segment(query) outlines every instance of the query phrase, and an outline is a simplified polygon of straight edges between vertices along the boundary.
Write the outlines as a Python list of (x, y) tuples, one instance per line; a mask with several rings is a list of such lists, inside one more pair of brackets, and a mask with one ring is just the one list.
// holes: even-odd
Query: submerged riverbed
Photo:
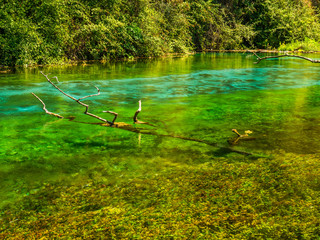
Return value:
[[(297, 59), (285, 59), (267, 60), (254, 65), (255, 57), (248, 53), (211, 53), (178, 58), (170, 58), (127, 62), (27, 69), (0, 75), (0, 140), (0, 208), (20, 198), (37, 192), (45, 184), (60, 181), (71, 184), (76, 181), (93, 176), (116, 182), (120, 179), (129, 179), (156, 174), (164, 169), (179, 165), (184, 166), (201, 164), (213, 162), (220, 158), (241, 160), (250, 158), (234, 153), (225, 152), (218, 148), (204, 144), (160, 135), (171, 135), (197, 139), (223, 146), (230, 147), (228, 140), (236, 136), (231, 130), (236, 129), (241, 133), (251, 129), (254, 140), (246, 141), (241, 140), (232, 148), (264, 156), (282, 152), (292, 154), (319, 154), (320, 132), (320, 65)], [(155, 130), (159, 136), (142, 134), (86, 123), (95, 123), (100, 121), (83, 114), (84, 108), (61, 94), (46, 81), (39, 71), (59, 77), (59, 87), (73, 96), (80, 97), (96, 93), (95, 85), (100, 88), (102, 94), (82, 101), (90, 105), (91, 112), (112, 121), (113, 116), (101, 111), (113, 111), (119, 113), (118, 121), (132, 124), (132, 116), (138, 108), (138, 101), (142, 99), (142, 110), (138, 118), (154, 126), (136, 126)], [(44, 113), (41, 103), (30, 94), (35, 92), (46, 104), (48, 110), (66, 117), (73, 116), (76, 120), (58, 119)], [(313, 58), (320, 58), (320, 55), (309, 55)]]

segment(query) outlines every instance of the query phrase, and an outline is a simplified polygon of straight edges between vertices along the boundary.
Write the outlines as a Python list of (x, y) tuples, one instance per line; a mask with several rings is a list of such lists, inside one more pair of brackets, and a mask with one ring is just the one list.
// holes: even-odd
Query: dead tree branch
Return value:
[(260, 63), (260, 61), (267, 59), (278, 58), (287, 57), (298, 58), (303, 59), (309, 61), (313, 63), (320, 63), (320, 60), (317, 60), (301, 56), (297, 55), (291, 55), (287, 54), (287, 53), (282, 55), (270, 56), (262, 57), (258, 56), (256, 52), (252, 52), (257, 58), (257, 62), (254, 63), (256, 64)]
[(137, 119), (138, 114), (141, 112), (142, 108), (141, 104), (141, 100), (139, 100), (138, 103), (139, 103), (139, 107), (135, 113), (133, 119), (134, 124), (146, 124), (150, 126), (154, 126), (154, 125), (148, 122), (144, 122)]
[(97, 90), (99, 92), (96, 94), (94, 94), (86, 96), (83, 97), (78, 99), (78, 101), (83, 100), (83, 99), (91, 97), (100, 95), (100, 89), (98, 87), (94, 86)]
[(46, 105), (45, 104), (36, 94), (32, 93), (31, 94), (39, 100), (43, 105), (43, 109), (47, 114), (52, 115), (59, 118), (64, 118), (64, 117), (58, 114), (54, 113), (51, 112), (46, 109)]
[(118, 115), (118, 113), (110, 111), (104, 111), (102, 112), (113, 114), (114, 116), (114, 118), (111, 123), (112, 123), (112, 126), (114, 124), (116, 119), (117, 119)]
[[(42, 72), (40, 73), (46, 78), (48, 82), (64, 95), (68, 97), (86, 108), (84, 114), (88, 115), (97, 119), (104, 122), (108, 123), (112, 125), (114, 123), (105, 119), (93, 114), (88, 111), (89, 109), (89, 105), (82, 102), (80, 101), (86, 98), (93, 97), (91, 96), (96, 96), (100, 95), (100, 90), (99, 88), (95, 86), (96, 90), (97, 88), (98, 93), (96, 94), (89, 95), (78, 99), (75, 98), (61, 90), (56, 84), (54, 84), (48, 76)], [(53, 77), (56, 78), (57, 80), (57, 77)]]
[[(111, 122), (98, 116), (88, 112), (90, 106), (80, 101), (82, 100), (91, 97), (100, 95), (100, 91), (98, 87), (94, 87), (97, 89), (98, 93), (82, 97), (78, 99), (68, 94), (62, 90), (54, 83), (51, 80), (48, 76), (49, 74), (45, 75), (42, 71), (41, 74), (46, 78), (49, 83), (64, 95), (81, 105), (85, 107), (86, 109), (84, 113), (99, 120), (104, 123), (90, 123), (84, 122), (74, 121), (74, 117), (68, 118), (71, 121), (88, 124), (93, 124), (97, 125), (117, 128), (141, 134), (153, 135), (161, 137), (167, 137), (180, 139), (188, 141), (196, 142), (201, 143), (215, 147), (227, 153), (232, 152), (244, 155), (253, 155), (252, 153), (234, 149), (230, 147), (226, 147), (217, 143), (213, 143), (209, 142), (199, 139), (181, 136), (176, 135), (172, 133), (173, 134), (162, 134), (158, 132), (154, 125), (148, 123), (142, 122), (137, 119), (138, 114), (140, 113), (142, 109), (141, 104), (141, 100), (139, 100), (139, 107), (135, 113), (133, 119), (134, 123), (146, 124), (154, 128), (151, 129), (143, 128), (139, 128), (133, 125), (122, 122), (115, 122), (118, 116), (118, 113), (110, 111), (104, 111), (102, 112), (113, 114), (114, 118)], [(32, 94), (43, 104), (43, 108), (46, 113), (55, 116), (59, 118), (64, 118), (57, 114), (50, 112), (46, 109), (45, 103), (37, 96), (33, 92)], [(55, 78), (59, 82), (57, 77), (52, 77)]]

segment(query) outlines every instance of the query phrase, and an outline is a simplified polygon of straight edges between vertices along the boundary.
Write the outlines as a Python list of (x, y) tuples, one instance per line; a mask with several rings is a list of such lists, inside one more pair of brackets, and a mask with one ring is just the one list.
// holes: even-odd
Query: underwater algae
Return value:
[[(118, 121), (132, 123), (132, 117), (138, 106), (138, 100), (142, 99), (142, 109), (138, 119), (155, 124), (160, 135), (169, 134), (191, 138), (195, 138), (229, 147), (228, 140), (236, 136), (231, 130), (236, 129), (241, 133), (251, 129), (254, 140), (237, 142), (232, 148), (261, 154), (265, 158), (252, 158), (222, 151), (206, 144), (161, 136), (140, 134), (81, 122), (96, 122), (83, 114), (83, 108), (65, 98), (48, 84), (37, 70), (1, 76), (1, 130), (0, 150), (1, 162), (1, 199), (0, 236), (10, 239), (69, 238), (104, 238), (127, 239), (188, 238), (211, 239), (235, 238), (312, 239), (319, 234), (319, 195), (319, 111), (320, 96), (319, 80), (316, 66), (309, 63), (283, 60), (262, 62), (258, 65), (253, 65), (253, 59), (243, 54), (210, 54), (152, 62), (120, 63), (113, 65), (92, 65), (58, 69), (51, 68), (52, 76), (58, 75), (63, 90), (79, 97), (92, 94), (96, 84), (101, 90), (101, 95), (87, 101), (94, 113), (101, 114), (105, 110), (119, 112)], [(57, 119), (44, 113), (41, 105), (29, 92), (36, 92), (44, 101), (50, 111), (74, 117), (80, 122)]]
[[(117, 181), (117, 184), (104, 178), (100, 169), (88, 179), (81, 178), (82, 183), (66, 187), (63, 183), (48, 184), (13, 208), (4, 210), (1, 220), (1, 235), (14, 239), (25, 238), (29, 239), (46, 238), (71, 238), (79, 239), (86, 238), (129, 239), (185, 238), (206, 239), (246, 239), (250, 238), (295, 239), (299, 236), (303, 239), (312, 239), (319, 234), (319, 176), (319, 156), (306, 156), (294, 154), (279, 154), (273, 159), (260, 159), (253, 161), (236, 160), (232, 161), (217, 157), (216, 162), (209, 162), (195, 165), (189, 164), (172, 166), (172, 163), (166, 163), (164, 158), (158, 160), (164, 168), (157, 170), (157, 174), (147, 174), (143, 176), (129, 178), (125, 181)], [(305, 176), (300, 173), (310, 171), (313, 176)]]

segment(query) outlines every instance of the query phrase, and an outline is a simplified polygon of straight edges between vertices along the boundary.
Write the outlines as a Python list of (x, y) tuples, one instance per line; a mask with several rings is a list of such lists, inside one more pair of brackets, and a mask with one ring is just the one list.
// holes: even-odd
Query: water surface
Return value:
[[(90, 105), (91, 112), (111, 120), (113, 116), (101, 112), (107, 110), (118, 112), (120, 122), (132, 123), (132, 117), (138, 106), (138, 101), (142, 99), (142, 110), (138, 119), (152, 123), (155, 127), (143, 126), (148, 129), (152, 128), (160, 135), (172, 135), (198, 139), (229, 147), (228, 140), (236, 135), (230, 130), (236, 128), (240, 133), (250, 129), (255, 140), (238, 142), (233, 148), (259, 154), (271, 154), (278, 151), (303, 154), (319, 153), (320, 131), (320, 65), (297, 59), (284, 59), (263, 61), (254, 65), (255, 57), (249, 54), (213, 53), (177, 58), (169, 58), (126, 62), (26, 69), (20, 69), (13, 73), (0, 74), (0, 135), (0, 195), (1, 205), (36, 191), (45, 183), (60, 180), (71, 182), (82, 176), (98, 175), (107, 180), (124, 177), (138, 177), (147, 174), (153, 174), (178, 164), (195, 164), (213, 161), (220, 157), (233, 159), (246, 158), (235, 153), (225, 153), (214, 147), (201, 143), (187, 141), (182, 139), (142, 134), (85, 123), (94, 123), (99, 121), (83, 114), (83, 107), (64, 96), (51, 86), (39, 72), (42, 71), (60, 79), (59, 87), (73, 96), (80, 97), (96, 93), (94, 86), (98, 86), (102, 94), (83, 101)], [(39, 101), (32, 96), (31, 92), (36, 93), (46, 104), (48, 110), (62, 115), (76, 117), (76, 121), (60, 120), (45, 114)], [(320, 55), (309, 55), (313, 58), (320, 58)]]

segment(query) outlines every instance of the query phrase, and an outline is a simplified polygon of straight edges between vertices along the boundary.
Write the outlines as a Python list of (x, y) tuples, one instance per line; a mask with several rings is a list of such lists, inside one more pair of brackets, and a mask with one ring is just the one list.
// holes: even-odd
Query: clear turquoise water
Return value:
[[(42, 71), (58, 77), (60, 81), (59, 86), (66, 92), (74, 96), (83, 96), (96, 93), (94, 85), (100, 88), (102, 94), (84, 101), (90, 105), (90, 111), (112, 121), (112, 116), (102, 113), (103, 109), (119, 112), (118, 122), (132, 123), (132, 117), (138, 106), (138, 100), (142, 99), (142, 111), (139, 116), (141, 120), (153, 123), (158, 134), (168, 134), (200, 139), (223, 146), (228, 146), (227, 140), (235, 136), (231, 129), (235, 128), (241, 133), (250, 129), (255, 140), (249, 141), (241, 141), (233, 148), (254, 153), (269, 154), (281, 151), (299, 154), (308, 154), (319, 153), (320, 133), (320, 65), (297, 59), (286, 59), (262, 61), (259, 65), (254, 64), (256, 58), (249, 54), (213, 53), (195, 55), (186, 57), (113, 63), (27, 69), (19, 69), (13, 73), (0, 74), (0, 198), (1, 206), (20, 197), (34, 192), (45, 183), (61, 180), (66, 182), (79, 181), (82, 176), (89, 177), (93, 175), (106, 179), (137, 177), (170, 169), (171, 165), (197, 164), (211, 161), (217, 158), (242, 159), (247, 157), (233, 153), (226, 154), (214, 147), (199, 143), (166, 137), (139, 134), (123, 130), (82, 123), (83, 122), (93, 123), (98, 121), (83, 114), (84, 108), (64, 96), (51, 86), (39, 72)], [(45, 114), (40, 103), (29, 93), (35, 93), (45, 101), (48, 110), (66, 116), (75, 116), (77, 121), (60, 120)], [(320, 55), (308, 55), (313, 58), (320, 58)]]

